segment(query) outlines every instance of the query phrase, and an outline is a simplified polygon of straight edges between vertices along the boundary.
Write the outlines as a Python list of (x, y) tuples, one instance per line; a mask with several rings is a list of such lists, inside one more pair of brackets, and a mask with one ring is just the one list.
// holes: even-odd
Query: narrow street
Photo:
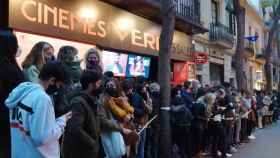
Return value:
[(250, 141), (252, 142), (248, 144), (241, 148), (238, 152), (234, 154), (233, 158), (279, 158), (280, 156), (280, 126), (279, 121), (277, 125), (273, 125), (270, 127), (265, 128), (267, 129), (258, 130), (255, 134), (257, 138), (256, 140)]

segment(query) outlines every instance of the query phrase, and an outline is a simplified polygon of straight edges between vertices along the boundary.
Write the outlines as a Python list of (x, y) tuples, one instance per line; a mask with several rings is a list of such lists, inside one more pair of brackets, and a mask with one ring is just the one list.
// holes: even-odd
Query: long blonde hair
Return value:
[(47, 46), (54, 48), (48, 43), (46, 42), (39, 42), (35, 44), (28, 55), (26, 57), (22, 64), (23, 69), (28, 68), (33, 65), (36, 66), (37, 69), (41, 70), (44, 64), (45, 64), (44, 57), (44, 48)]

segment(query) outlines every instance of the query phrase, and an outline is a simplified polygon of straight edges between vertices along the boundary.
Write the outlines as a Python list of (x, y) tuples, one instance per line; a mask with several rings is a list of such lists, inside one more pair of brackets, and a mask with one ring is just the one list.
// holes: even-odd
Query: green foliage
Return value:
[(278, 5), (280, 0), (262, 0), (261, 4), (262, 8), (274, 7)]

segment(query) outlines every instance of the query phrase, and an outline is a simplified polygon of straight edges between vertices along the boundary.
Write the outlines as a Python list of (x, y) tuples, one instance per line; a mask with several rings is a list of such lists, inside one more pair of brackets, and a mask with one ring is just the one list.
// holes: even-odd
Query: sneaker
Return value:
[(217, 151), (217, 154), (220, 158), (222, 155), (223, 154), (219, 151)]
[(206, 157), (204, 156), (209, 156), (211, 154), (208, 152), (204, 152), (203, 151), (202, 156)]
[(234, 155), (227, 153), (226, 152), (226, 157), (232, 157)]
[(236, 153), (237, 151), (237, 149), (236, 148), (232, 146), (230, 150), (231, 150), (232, 153)]
[(257, 138), (253, 135), (250, 135), (248, 138), (252, 140), (255, 140)]

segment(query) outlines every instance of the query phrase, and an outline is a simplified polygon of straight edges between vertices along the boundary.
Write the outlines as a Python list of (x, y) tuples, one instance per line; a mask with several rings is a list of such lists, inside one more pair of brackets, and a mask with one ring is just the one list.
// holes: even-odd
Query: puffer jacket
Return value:
[(106, 99), (104, 105), (109, 108), (114, 115), (118, 120), (123, 120), (127, 115), (131, 115), (132, 116), (134, 112), (134, 109), (124, 98), (120, 97), (116, 98), (112, 97)]

